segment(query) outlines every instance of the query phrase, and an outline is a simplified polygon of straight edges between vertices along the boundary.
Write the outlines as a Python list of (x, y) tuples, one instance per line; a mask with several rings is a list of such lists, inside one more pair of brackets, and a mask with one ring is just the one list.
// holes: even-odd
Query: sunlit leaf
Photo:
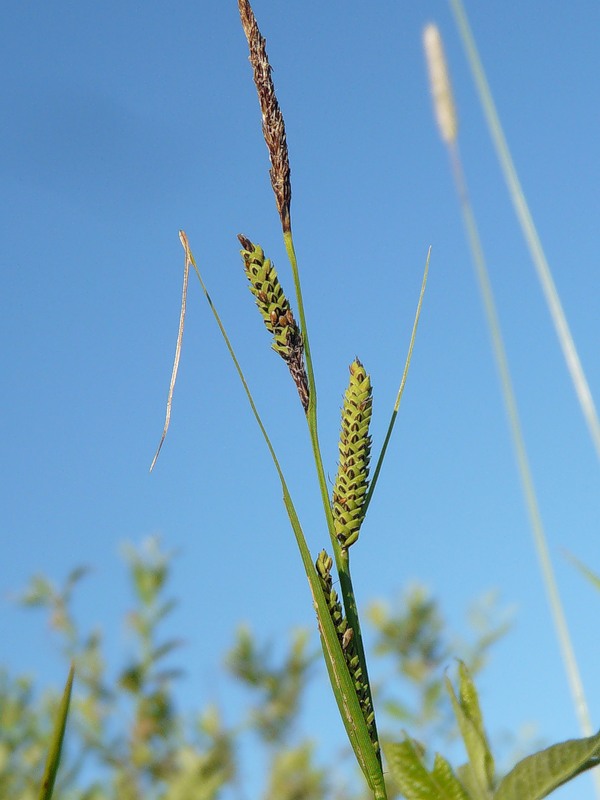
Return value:
[(539, 800), (545, 797), (558, 787), (583, 772), (600, 764), (600, 732), (594, 736), (580, 739), (568, 740), (538, 752), (520, 761), (501, 782), (494, 796), (494, 800)]
[(71, 665), (68, 677), (60, 704), (57, 713), (44, 773), (38, 797), (41, 800), (49, 800), (52, 796), (54, 785), (59, 764), (69, 708), (74, 674), (74, 665)]

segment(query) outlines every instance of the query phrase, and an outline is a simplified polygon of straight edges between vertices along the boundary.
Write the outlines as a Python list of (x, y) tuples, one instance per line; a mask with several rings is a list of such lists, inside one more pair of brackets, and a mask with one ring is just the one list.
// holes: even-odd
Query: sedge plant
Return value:
[[(189, 270), (194, 269), (228, 349), (280, 481), (285, 506), (309, 585), (326, 667), (346, 733), (371, 795), (377, 800), (387, 800), (388, 793), (372, 688), (370, 681), (350, 568), (350, 548), (358, 540), (394, 427), (412, 355), (429, 267), (428, 252), (406, 363), (385, 438), (370, 476), (372, 391), (369, 372), (357, 357), (352, 361), (342, 407), (338, 468), (332, 491), (328, 487), (318, 432), (317, 393), (309, 334), (292, 231), (290, 163), (283, 116), (276, 95), (265, 45), (249, 0), (238, 0), (241, 24), (248, 43), (251, 64), (262, 116), (262, 129), (270, 160), (270, 177), (294, 286), (295, 306), (285, 292), (277, 271), (261, 246), (244, 233), (239, 235), (243, 268), (260, 315), (269, 334), (273, 350), (285, 361), (298, 394), (300, 412), (305, 415), (323, 507), (324, 526), (329, 534), (329, 549), (322, 549), (316, 559), (311, 554), (281, 466), (224, 324), (209, 294), (184, 231), (179, 233), (184, 252), (184, 283), (177, 348), (168, 397), (165, 425), (153, 466), (168, 429), (173, 393), (181, 349)], [(401, 794), (411, 800), (537, 800), (582, 771), (596, 765), (600, 757), (600, 735), (561, 744), (523, 760), (502, 780), (496, 775), (493, 757), (488, 743), (474, 683), (465, 665), (459, 664), (457, 690), (448, 679), (447, 688), (469, 761), (456, 770), (439, 754), (431, 764), (419, 742), (404, 734), (399, 742), (384, 745), (388, 770)], [(333, 585), (337, 573), (340, 596)]]
[[(293, 280), (298, 320), (280, 282), (276, 269), (260, 245), (244, 234), (239, 235), (244, 270), (261, 317), (272, 339), (272, 347), (285, 361), (297, 390), (301, 408), (306, 418), (330, 545), (330, 554), (324, 548), (315, 560), (310, 552), (280, 464), (228, 335), (207, 290), (184, 231), (180, 231), (180, 240), (184, 249), (184, 282), (178, 338), (163, 434), (151, 468), (155, 463), (169, 426), (172, 399), (181, 349), (189, 269), (194, 269), (223, 336), (271, 456), (282, 487), (283, 499), (298, 546), (312, 596), (326, 665), (339, 710), (352, 748), (373, 796), (382, 800), (387, 797), (373, 700), (350, 570), (350, 548), (357, 541), (396, 419), (412, 353), (427, 278), (429, 259), (428, 253), (406, 364), (385, 440), (371, 481), (369, 477), (371, 442), (369, 431), (372, 402), (370, 376), (357, 357), (349, 366), (350, 375), (342, 410), (338, 469), (332, 493), (328, 486), (319, 440), (317, 420), (317, 393), (300, 277), (292, 233), (290, 167), (284, 120), (276, 95), (265, 43), (248, 0), (239, 0), (240, 17), (249, 48), (250, 60), (262, 114), (262, 126), (271, 164), (270, 176)], [(333, 587), (334, 567), (339, 579), (341, 598)]]

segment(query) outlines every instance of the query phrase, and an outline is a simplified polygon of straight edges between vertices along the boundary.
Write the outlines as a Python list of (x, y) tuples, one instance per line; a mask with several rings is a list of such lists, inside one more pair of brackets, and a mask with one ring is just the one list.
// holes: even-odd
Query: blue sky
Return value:
[[(3, 284), (1, 326), (4, 390), (1, 508), (3, 635), (0, 656), (12, 669), (37, 672), (42, 683), (59, 681), (63, 673), (42, 618), (17, 610), (10, 599), (39, 570), (59, 581), (78, 563), (94, 566), (77, 599), (80, 618), (103, 627), (115, 665), (128, 647), (120, 617), (130, 601), (118, 545), (156, 534), (183, 554), (175, 561), (175, 588), (182, 601), (172, 624), (186, 639), (187, 678), (180, 697), (191, 705), (225, 690), (220, 658), (240, 621), (249, 622), (261, 637), (283, 637), (290, 626), (313, 625), (309, 596), (270, 460), (198, 285), (191, 279), (186, 334), (170, 432), (154, 474), (147, 472), (161, 430), (178, 318), (182, 258), (177, 229), (185, 229), (283, 461), (314, 553), (326, 543), (303, 417), (283, 363), (272, 353), (243, 276), (236, 233), (242, 232), (265, 247), (291, 294), (246, 46), (234, 3), (13, 3), (0, 34), (2, 128), (0, 155)], [(516, 608), (514, 629), (498, 647), (480, 688), (490, 730), (513, 729), (533, 720), (547, 742), (579, 735), (536, 563), (487, 333), (446, 155), (433, 122), (420, 38), (425, 23), (437, 21), (446, 46), (460, 119), (459, 143), (497, 299), (540, 505), (595, 724), (599, 721), (597, 597), (564, 558), (565, 549), (600, 571), (598, 466), (493, 152), (449, 9), (445, 2), (348, 4), (254, 0), (286, 122), (292, 169), (292, 217), (319, 388), (321, 439), (328, 471), (335, 472), (340, 403), (350, 362), (357, 354), (371, 373), (374, 390), (374, 452), (381, 443), (400, 378), (427, 248), (432, 245), (430, 278), (409, 380), (385, 469), (352, 561), (359, 599), (393, 598), (412, 580), (428, 584), (457, 628), (470, 601), (491, 587)], [(510, 2), (467, 6), (495, 100), (593, 391), (599, 395), (597, 233), (599, 212), (598, 3)], [(326, 679), (324, 670), (310, 691), (317, 709)], [(344, 739), (335, 719), (328, 735)]]

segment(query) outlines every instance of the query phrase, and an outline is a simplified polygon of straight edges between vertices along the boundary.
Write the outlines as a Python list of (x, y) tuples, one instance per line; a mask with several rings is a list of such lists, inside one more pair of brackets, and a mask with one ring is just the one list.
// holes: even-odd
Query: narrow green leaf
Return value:
[(477, 791), (477, 796), (483, 799), (491, 796), (494, 779), (494, 763), (485, 732), (477, 694), (475, 686), (465, 665), (460, 661), (459, 666), (459, 697), (457, 697), (450, 681), (446, 677), (446, 686), (452, 702), (453, 708), (466, 749), (469, 759), (469, 764)]
[(424, 749), (414, 740), (407, 738), (402, 742), (383, 745), (389, 770), (401, 793), (408, 800), (436, 800), (440, 799), (435, 782), (423, 762)]
[(150, 654), (150, 658), (154, 663), (169, 655), (175, 650), (179, 648), (183, 645), (183, 639), (172, 639), (155, 648)]
[(403, 742), (390, 744), (384, 746), (385, 753), (390, 772), (400, 791), (409, 800), (471, 800), (469, 795), (454, 774), (450, 764), (441, 756), (436, 754), (433, 771), (429, 771), (424, 762), (424, 749), (417, 741), (407, 737)]
[(74, 675), (74, 666), (72, 663), (61, 701), (58, 709), (54, 727), (42, 782), (38, 796), (38, 800), (49, 800), (52, 796), (55, 780), (60, 760), (61, 751), (69, 708), (72, 686)]
[(520, 761), (500, 783), (493, 800), (541, 800), (557, 788), (583, 772), (600, 764), (600, 733), (591, 737), (569, 740), (554, 745), (536, 753)]
[(431, 251), (431, 246), (427, 255), (422, 282), (407, 355), (402, 376), (395, 403), (386, 434), (375, 468), (363, 506), (363, 517), (365, 516), (377, 483), (380, 472), (396, 420), (400, 404), (406, 383), (413, 352), (428, 276), (429, 266)]
[[(470, 797), (478, 799), (482, 797), (482, 790), (479, 782), (474, 770), (472, 769), (471, 764), (467, 762), (456, 768), (457, 777), (468, 793)], [(483, 796), (489, 797), (489, 793), (487, 793)]]
[(436, 754), (434, 762), (433, 775), (438, 783), (443, 789), (443, 797), (449, 800), (470, 800), (470, 795), (457, 777), (448, 761), (440, 754)]
[(566, 552), (565, 555), (571, 562), (596, 589), (600, 590), (600, 576), (569, 552)]

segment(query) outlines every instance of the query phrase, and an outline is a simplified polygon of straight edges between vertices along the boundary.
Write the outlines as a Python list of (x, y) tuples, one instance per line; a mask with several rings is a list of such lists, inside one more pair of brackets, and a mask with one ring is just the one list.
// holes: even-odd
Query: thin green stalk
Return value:
[[(339, 579), (344, 608), (349, 626), (353, 629), (357, 653), (370, 690), (370, 682), (368, 676), (368, 669), (359, 617), (350, 569), (349, 549), (341, 547), (336, 535), (332, 510), (318, 437), (317, 418), (317, 395), (299, 273), (291, 229), (284, 232), (284, 241), (292, 269), (297, 301), (298, 312), (303, 333), (310, 398), (307, 419), (322, 500), (325, 513)], [(365, 500), (364, 509), (365, 514), (374, 491), (394, 426), (407, 378), (416, 336), (428, 274), (431, 248), (427, 256), (421, 288), (407, 356), (399, 389), (388, 429)]]
[(372, 743), (359, 702), (321, 586), (318, 575), (311, 556), (282, 470), (272, 444), (253, 399), (251, 392), (224, 326), (207, 290), (190, 248), (185, 232), (180, 231), (180, 238), (186, 254), (186, 262), (192, 265), (220, 330), (272, 459), (282, 487), (283, 501), (291, 523), (309, 584), (318, 622), (325, 659), (336, 701), (348, 736), (357, 759), (376, 800), (386, 800), (387, 796), (380, 762)]
[(322, 501), (335, 562), (339, 578), (342, 600), (349, 626), (353, 629), (357, 653), (371, 694), (366, 657), (355, 595), (350, 570), (348, 550), (344, 550), (337, 539), (329, 492), (319, 441), (317, 419), (317, 394), (307, 324), (298, 267), (291, 229), (283, 231), (284, 242), (292, 270), (299, 318), (303, 336), (309, 391), (309, 405), (307, 413), (307, 421)]
[(510, 196), (540, 282), (563, 354), (596, 454), (600, 459), (600, 423), (590, 388), (574, 342), (546, 256), (516, 171), (477, 49), (461, 0), (451, 0), (452, 9), (477, 88), (490, 133), (508, 188)]
[(317, 472), (320, 490), (329, 533), (337, 567), (341, 548), (336, 536), (333, 517), (326, 478), (319, 441), (317, 421), (317, 393), (308, 330), (297, 261), (293, 241), (291, 229), (284, 232), (284, 241), (287, 253), (291, 266), (297, 302), (298, 313), (303, 337), (309, 390), (309, 404), (307, 414), (307, 421)]

